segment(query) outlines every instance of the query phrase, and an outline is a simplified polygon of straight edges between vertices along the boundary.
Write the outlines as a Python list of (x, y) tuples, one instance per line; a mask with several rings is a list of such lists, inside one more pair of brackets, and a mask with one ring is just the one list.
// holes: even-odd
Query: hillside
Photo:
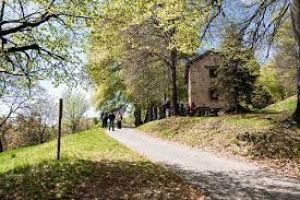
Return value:
[(290, 114), (294, 111), (296, 107), (297, 99), (296, 95), (293, 96), (288, 98), (282, 101), (275, 104), (270, 105), (265, 108), (260, 110), (260, 112), (265, 113), (276, 113), (281, 114), (285, 113)]
[(161, 138), (181, 143), (189, 146), (203, 149), (228, 156), (246, 159), (265, 165), (284, 173), (288, 173), (292, 175), (300, 176), (300, 130), (294, 127), (287, 127), (280, 121), (288, 115), (292, 113), (295, 105), (295, 99), (292, 97), (284, 101), (266, 108), (260, 112), (244, 115), (225, 115), (217, 117), (173, 117), (148, 123), (140, 127), (139, 130)]
[(0, 199), (105, 199), (178, 199), (182, 198), (191, 199), (195, 199), (201, 196), (198, 192), (189, 186), (184, 184), (182, 180), (177, 176), (163, 168), (148, 161), (106, 136), (102, 130), (93, 130), (67, 136), (62, 139), (62, 161), (56, 161), (56, 141), (54, 141), (40, 145), (2, 153), (0, 155)]

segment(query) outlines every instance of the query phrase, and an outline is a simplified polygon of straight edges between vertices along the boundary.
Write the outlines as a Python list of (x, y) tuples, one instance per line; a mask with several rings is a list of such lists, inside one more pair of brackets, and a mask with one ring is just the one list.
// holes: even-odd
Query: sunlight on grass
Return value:
[[(293, 161), (297, 161), (300, 156), (300, 145), (299, 132), (295, 129), (287, 129), (281, 124), (279, 120), (272, 115), (267, 114), (249, 113), (251, 114), (231, 115), (225, 115), (217, 117), (171, 117), (166, 119), (160, 120), (146, 124), (138, 128), (140, 130), (161, 138), (178, 142), (194, 147), (204, 148), (223, 153), (227, 153), (243, 155), (249, 155), (253, 158), (262, 159), (268, 158), (273, 159), (283, 159), (288, 158)], [(292, 106), (294, 102), (290, 101), (289, 100), (288, 105)], [(283, 111), (280, 115), (284, 115)], [(288, 104), (285, 101), (284, 105)]]
[(135, 200), (146, 199), (198, 199), (204, 196), (196, 190), (185, 184), (179, 176), (157, 165), (152, 163), (131, 151), (127, 148), (105, 135), (104, 131), (100, 129), (96, 129), (66, 136), (62, 138), (62, 157), (60, 161), (56, 161), (56, 141), (3, 153), (0, 154), (0, 199), (105, 199), (131, 199)]
[[(115, 141), (110, 139), (106, 136), (102, 130), (98, 129), (93, 130), (84, 132), (66, 136), (62, 138), (61, 145), (61, 156), (62, 158), (66, 157), (80, 159), (86, 159), (98, 161), (103, 159), (108, 160), (122, 159), (129, 161), (133, 160), (142, 159), (140, 157), (134, 154), (128, 149), (125, 147), (120, 145)], [(41, 162), (49, 160), (55, 160), (57, 153), (57, 141), (51, 141), (51, 142), (40, 145), (18, 149), (13, 151), (5, 152), (0, 155), (0, 173), (13, 169), (19, 166), (25, 166), (31, 164), (35, 165)]]
[(265, 108), (260, 110), (260, 112), (265, 113), (275, 113), (286, 112), (291, 113), (296, 109), (296, 105), (297, 101), (296, 96), (291, 96), (293, 97), (288, 98), (283, 101), (277, 103), (269, 106)]

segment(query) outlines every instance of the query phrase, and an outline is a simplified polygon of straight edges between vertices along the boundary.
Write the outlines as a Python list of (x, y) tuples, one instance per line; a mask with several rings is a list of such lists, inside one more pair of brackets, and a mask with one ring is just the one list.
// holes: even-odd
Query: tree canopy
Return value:
[[(143, 70), (150, 66), (155, 66), (155, 62), (169, 69), (170, 72), (165, 77), (170, 76), (171, 99), (175, 113), (178, 96), (177, 76), (176, 72), (179, 59), (187, 55), (192, 55), (201, 44), (201, 33), (204, 32), (205, 24), (212, 18), (218, 4), (214, 1), (201, 1), (177, 0), (154, 2), (156, 1), (143, 1), (121, 0), (110, 2), (106, 1), (102, 2), (100, 20), (95, 23), (93, 30), (93, 42), (93, 49), (97, 49), (98, 52), (105, 52), (107, 56), (115, 58), (120, 63), (122, 67), (132, 67), (125, 64), (135, 59), (135, 63), (143, 67)], [(145, 62), (138, 64), (139, 57)]]
[(37, 80), (40, 80), (51, 77), (55, 82), (60, 82), (67, 78), (70, 82), (70, 78), (81, 71), (75, 68), (80, 63), (78, 53), (81, 51), (82, 37), (85, 33), (85, 26), (86, 20), (90, 19), (94, 11), (92, 10), (94, 1), (90, 0), (85, 1), (73, 0), (61, 1), (63, 0), (3, 0), (0, 4), (0, 41), (1, 45), (0, 54), (0, 66), (1, 97), (5, 87), (6, 89), (8, 85), (20, 84), (27, 85), (35, 84)]

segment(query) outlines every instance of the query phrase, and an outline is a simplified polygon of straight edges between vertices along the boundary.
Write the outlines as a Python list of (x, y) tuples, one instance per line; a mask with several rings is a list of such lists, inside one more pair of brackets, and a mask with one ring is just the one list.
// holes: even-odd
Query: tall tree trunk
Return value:
[(141, 112), (141, 108), (137, 105), (135, 105), (135, 109), (134, 113), (135, 123), (134, 121), (135, 127), (139, 127), (137, 126), (141, 125), (142, 119)]
[(153, 116), (152, 120), (157, 120), (158, 118), (158, 110), (157, 106), (153, 106), (152, 108), (153, 112), (153, 115), (152, 118)]
[(297, 106), (295, 111), (293, 115), (293, 119), (297, 122), (298, 126), (300, 126), (300, 0), (291, 0), (291, 14), (293, 26), (293, 29), (295, 34), (296, 40), (298, 44), (298, 58), (297, 77), (298, 75), (297, 88), (298, 92), (297, 93)]
[(238, 100), (238, 93), (237, 95), (238, 92), (236, 88), (233, 90), (235, 90), (233, 96), (234, 105), (233, 103), (234, 114), (235, 112), (236, 114), (240, 112), (239, 109), (238, 103), (239, 105)]
[(148, 123), (146, 122), (152, 121), (152, 107), (151, 106), (147, 106), (146, 112), (145, 116), (144, 123)]
[(171, 84), (172, 96), (172, 101), (171, 99), (172, 104), (173, 114), (176, 116), (180, 115), (179, 114), (179, 110), (177, 104), (178, 100), (177, 85), (177, 70), (176, 65), (177, 67), (178, 54), (176, 53), (178, 53), (176, 49), (173, 49), (171, 52), (171, 64), (170, 66), (172, 82)]
[(76, 131), (76, 123), (72, 123), (72, 133), (75, 133)]
[(0, 133), (0, 153), (4, 151), (3, 146), (2, 137), (2, 133)]

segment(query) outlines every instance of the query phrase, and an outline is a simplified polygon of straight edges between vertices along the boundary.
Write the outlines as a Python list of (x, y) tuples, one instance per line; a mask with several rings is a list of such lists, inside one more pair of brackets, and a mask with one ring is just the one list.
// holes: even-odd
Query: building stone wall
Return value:
[(213, 52), (208, 52), (196, 58), (189, 64), (188, 77), (188, 94), (189, 104), (194, 103), (198, 107), (202, 107), (221, 108), (225, 107), (225, 95), (218, 91), (217, 90), (218, 98), (213, 100), (211, 93), (213, 89), (213, 84), (214, 78), (210, 74), (210, 70), (216, 69), (220, 64), (221, 61), (220, 56)]

